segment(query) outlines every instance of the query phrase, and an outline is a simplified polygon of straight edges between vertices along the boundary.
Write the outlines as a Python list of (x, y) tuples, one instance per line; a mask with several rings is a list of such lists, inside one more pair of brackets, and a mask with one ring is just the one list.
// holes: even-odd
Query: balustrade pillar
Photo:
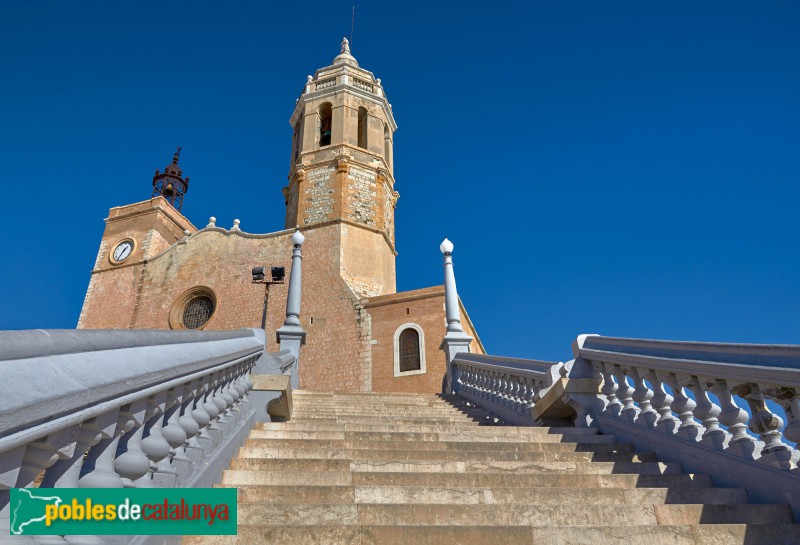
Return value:
[(696, 407), (695, 401), (688, 397), (684, 391), (684, 386), (675, 374), (667, 373), (663, 380), (673, 389), (673, 400), (670, 406), (671, 410), (678, 415), (681, 424), (678, 426), (677, 435), (689, 441), (699, 441), (705, 429), (697, 423), (694, 418), (694, 411)]
[(634, 389), (628, 384), (625, 371), (618, 365), (612, 365), (612, 375), (616, 378), (618, 387), (617, 395), (623, 406), (620, 412), (621, 416), (630, 422), (635, 423), (639, 410), (636, 406), (632, 396)]
[(121, 416), (132, 422), (132, 429), (123, 435), (120, 439), (118, 450), (125, 451), (117, 456), (113, 464), (114, 469), (122, 478), (125, 487), (135, 487), (134, 482), (147, 474), (150, 468), (150, 461), (142, 449), (142, 440), (144, 432), (145, 417), (147, 409), (147, 399), (142, 399), (131, 404), (122, 411)]
[(720, 407), (710, 401), (704, 386), (697, 377), (692, 376), (686, 382), (685, 386), (691, 390), (695, 397), (694, 417), (701, 421), (705, 430), (702, 437), (701, 442), (707, 446), (721, 450), (727, 447), (729, 438), (729, 434), (719, 426), (719, 421), (718, 417), (721, 412)]
[(154, 487), (155, 474), (159, 469), (158, 463), (165, 459), (170, 453), (170, 446), (162, 434), (162, 429), (167, 399), (167, 391), (162, 391), (149, 398), (145, 419), (144, 432), (142, 442), (142, 450), (149, 459), (149, 471), (135, 482), (136, 486), (144, 488)]
[(664, 382), (654, 370), (650, 370), (645, 376), (649, 380), (653, 387), (653, 396), (651, 399), (651, 404), (659, 416), (656, 424), (656, 428), (665, 433), (670, 434), (674, 434), (679, 424), (679, 420), (673, 416), (671, 406), (674, 400), (673, 396), (669, 395), (664, 388)]
[(749, 420), (749, 428), (753, 433), (757, 433), (764, 444), (759, 462), (783, 469), (790, 469), (795, 466), (800, 456), (799, 452), (790, 448), (783, 440), (783, 434), (779, 431), (783, 428), (784, 422), (780, 417), (769, 410), (767, 406), (759, 384), (745, 384), (735, 390), (738, 395), (742, 395), (749, 406), (752, 414)]
[(595, 370), (599, 372), (603, 379), (603, 384), (601, 388), (601, 393), (607, 398), (607, 405), (604, 411), (614, 416), (619, 416), (623, 407), (616, 394), (619, 386), (614, 380), (610, 365), (605, 363), (600, 362), (598, 363), (593, 363)]
[(635, 388), (631, 397), (637, 402), (639, 410), (635, 423), (648, 428), (655, 428), (656, 423), (660, 415), (653, 409), (651, 402), (654, 394), (647, 386), (644, 379), (644, 371), (636, 368), (631, 368), (628, 372), (635, 384)]
[(716, 395), (720, 402), (721, 411), (718, 416), (719, 422), (726, 426), (729, 436), (725, 450), (747, 459), (755, 459), (758, 455), (760, 450), (754, 439), (747, 433), (747, 422), (749, 418), (747, 412), (738, 406), (734, 399), (730, 388), (725, 380), (706, 381), (706, 388)]
[(113, 411), (117, 416), (116, 425), (104, 429), (100, 441), (89, 450), (83, 465), (83, 474), (77, 484), (83, 488), (121, 488), (125, 485), (114, 469), (114, 459), (120, 437), (133, 427), (133, 422), (128, 418), (129, 406)]

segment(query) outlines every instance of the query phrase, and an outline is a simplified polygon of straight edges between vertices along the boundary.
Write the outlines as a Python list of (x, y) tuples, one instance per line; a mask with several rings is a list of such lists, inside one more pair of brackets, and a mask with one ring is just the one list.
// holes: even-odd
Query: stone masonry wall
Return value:
[(376, 175), (375, 171), (363, 169), (355, 165), (350, 165), (347, 177), (348, 181), (346, 190), (347, 194), (347, 201), (346, 218), (352, 221), (374, 227), (376, 226), (376, 210), (377, 192)]
[(335, 189), (334, 178), (337, 169), (331, 165), (309, 169), (306, 173), (306, 178), (303, 183), (304, 187), (303, 194), (304, 224), (311, 224), (325, 221), (331, 219), (335, 198), (334, 193)]

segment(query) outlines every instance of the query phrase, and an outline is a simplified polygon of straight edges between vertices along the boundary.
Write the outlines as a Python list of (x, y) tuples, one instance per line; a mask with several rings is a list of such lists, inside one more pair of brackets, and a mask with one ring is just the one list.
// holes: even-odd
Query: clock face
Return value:
[(123, 261), (128, 258), (131, 254), (134, 248), (134, 243), (131, 239), (127, 239), (120, 242), (114, 249), (111, 257), (113, 262), (119, 263)]

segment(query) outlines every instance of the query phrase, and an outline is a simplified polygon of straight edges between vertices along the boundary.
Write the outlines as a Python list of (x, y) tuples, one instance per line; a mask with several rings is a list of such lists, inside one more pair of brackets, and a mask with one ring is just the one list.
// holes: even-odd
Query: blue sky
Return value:
[[(395, 140), (395, 176), (401, 197), (397, 207), (398, 290), (412, 289), (442, 283), (440, 243), (445, 235), (453, 241), (458, 289), (489, 353), (546, 359), (569, 359), (569, 344), (580, 333), (646, 338), (800, 344), (798, 212), (800, 172), (800, 2), (706, 2), (684, 3), (571, 1), (511, 3), (358, 3), (352, 52), (361, 65), (382, 78), (399, 127)], [(181, 165), (192, 181), (182, 212), (199, 227), (213, 214), (224, 227), (239, 217), (246, 232), (271, 232), (283, 227), (284, 206), (281, 194), (289, 167), (291, 135), (288, 119), (307, 74), (330, 63), (349, 28), (352, 2), (39, 2), (0, 3), (0, 180), (3, 190), (0, 278), (0, 329), (75, 327), (109, 208), (149, 198), (153, 171), (165, 167), (177, 145), (184, 146)]]

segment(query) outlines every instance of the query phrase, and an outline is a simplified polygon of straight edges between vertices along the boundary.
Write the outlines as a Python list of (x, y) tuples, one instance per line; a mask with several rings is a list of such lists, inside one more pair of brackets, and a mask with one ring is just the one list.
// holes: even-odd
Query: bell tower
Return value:
[(331, 227), (338, 230), (337, 240), (340, 247), (340, 269), (342, 276), (354, 292), (365, 297), (396, 292), (395, 259), (394, 211), (399, 194), (394, 190), (393, 159), (393, 136), (397, 127), (380, 79), (361, 67), (351, 53), (346, 37), (342, 42), (340, 54), (334, 58), (332, 65), (317, 70), (314, 76), (309, 76), (290, 119), (293, 130), (291, 161), (288, 184), (283, 190), (286, 206), (286, 229), (298, 225), (306, 230)]
[(181, 210), (184, 195), (188, 191), (189, 177), (183, 178), (181, 169), (178, 165), (180, 154), (182, 148), (178, 147), (173, 157), (172, 163), (166, 167), (162, 174), (156, 169), (152, 184), (153, 188), (152, 197), (163, 196), (177, 211)]

